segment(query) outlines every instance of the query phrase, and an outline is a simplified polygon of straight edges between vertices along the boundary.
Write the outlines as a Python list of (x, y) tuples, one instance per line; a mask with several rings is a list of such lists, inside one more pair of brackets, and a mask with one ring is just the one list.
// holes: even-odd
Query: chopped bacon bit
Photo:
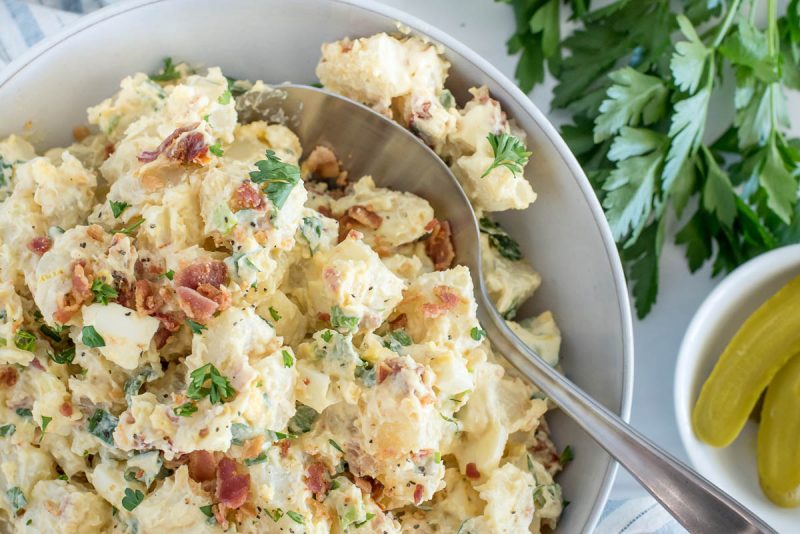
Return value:
[(424, 316), (428, 318), (436, 318), (454, 309), (462, 300), (449, 286), (442, 285), (434, 287), (433, 291), (439, 303), (425, 303), (422, 307)]
[(173, 333), (168, 330), (163, 324), (160, 324), (153, 338), (155, 342), (155, 347), (159, 350), (163, 348)]
[(199, 437), (203, 438), (207, 437), (209, 433), (209, 429), (207, 428), (202, 428), (198, 433)]
[(205, 141), (204, 135), (200, 132), (191, 132), (181, 138), (165, 152), (166, 156), (171, 159), (184, 164), (193, 163), (201, 164), (207, 162), (208, 146)]
[(218, 311), (223, 311), (229, 307), (231, 303), (231, 296), (227, 289), (223, 286), (217, 288), (210, 284), (203, 283), (199, 285), (195, 291), (218, 304)]
[(173, 311), (171, 312), (157, 312), (153, 314), (153, 317), (157, 318), (165, 328), (168, 331), (172, 333), (177, 332), (183, 324), (185, 319), (185, 313), (178, 311)]
[(220, 502), (230, 509), (236, 509), (242, 506), (248, 498), (250, 481), (250, 474), (244, 474), (240, 475), (237, 471), (237, 463), (233, 460), (227, 457), (223, 457), (218, 464), (217, 475), (217, 487), (216, 494)]
[(259, 191), (255, 188), (249, 180), (243, 183), (234, 191), (232, 199), (232, 209), (235, 211), (245, 209), (261, 209), (266, 205), (263, 197)]
[(80, 142), (90, 135), (90, 129), (84, 125), (74, 127), (72, 131), (73, 137), (75, 141)]
[(91, 238), (97, 241), (103, 241), (104, 237), (105, 237), (105, 233), (104, 229), (100, 226), (96, 224), (91, 224), (93, 225), (88, 226), (86, 232)]
[(43, 236), (39, 236), (34, 238), (27, 244), (27, 248), (32, 252), (40, 256), (42, 256), (46, 252), (52, 247), (52, 241), (47, 237)]
[(152, 283), (146, 280), (137, 280), (135, 286), (135, 305), (136, 309), (139, 314), (151, 315), (157, 311), (164, 303), (158, 292), (158, 288)]
[(373, 490), (373, 486), (371, 481), (372, 479), (368, 477), (354, 477), (353, 480), (354, 484), (365, 494), (370, 495)]
[(14, 367), (8, 366), (4, 366), (0, 372), (0, 384), (6, 387), (13, 387), (17, 383), (18, 377), (18, 373)]
[(207, 321), (217, 310), (219, 306), (216, 302), (202, 295), (195, 290), (187, 287), (178, 287), (176, 290), (179, 305), (189, 318), (201, 322)]
[(344, 215), (338, 219), (339, 225), (338, 238), (338, 242), (340, 243), (345, 240), (353, 229), (357, 224), (357, 221), (348, 215)]
[(395, 318), (388, 322), (389, 323), (391, 330), (395, 330), (403, 328), (407, 326), (408, 320), (406, 314), (402, 313)]
[(72, 293), (80, 300), (84, 300), (92, 297), (91, 288), (91, 283), (86, 271), (87, 271), (84, 261), (78, 261), (73, 264), (72, 273)]
[(324, 464), (318, 461), (310, 464), (307, 469), (307, 475), (305, 481), (306, 486), (311, 493), (319, 497), (327, 493), (330, 488), (330, 483), (327, 470)]
[(223, 530), (227, 530), (228, 525), (227, 516), (227, 507), (221, 503), (213, 505), (212, 509), (215, 518), (217, 522), (223, 529)]
[(291, 446), (291, 440), (289, 439), (283, 439), (279, 441), (278, 442), (278, 447), (280, 448), (280, 452), (281, 456), (285, 458), (286, 457), (288, 456), (289, 449)]
[(377, 375), (377, 383), (379, 384), (386, 380), (386, 378), (398, 373), (401, 369), (403, 367), (402, 360), (396, 358), (391, 359), (381, 362), (378, 368)]
[(204, 482), (214, 480), (217, 474), (217, 463), (212, 453), (204, 450), (197, 450), (188, 454), (188, 468), (190, 478), (197, 482)]
[(481, 477), (481, 475), (475, 463), (469, 462), (471, 463), (467, 463), (465, 471), (468, 478), (477, 479)]
[(421, 503), (424, 495), (424, 486), (420, 484), (417, 484), (415, 488), (413, 496), (414, 502), (417, 505)]
[(223, 261), (213, 260), (198, 259), (178, 272), (174, 279), (176, 286), (183, 286), (195, 290), (202, 284), (209, 284), (217, 289), (224, 284), (228, 276), (228, 272), (227, 267)]
[(71, 404), (68, 402), (63, 402), (59, 407), (59, 411), (62, 415), (66, 417), (70, 417), (73, 413), (73, 409)]
[(353, 205), (346, 212), (346, 214), (356, 220), (360, 224), (374, 230), (380, 228), (383, 220), (381, 216), (364, 206), (360, 205)]
[(180, 135), (195, 129), (200, 123), (195, 123), (188, 126), (178, 128), (168, 135), (156, 149), (152, 151), (144, 151), (138, 155), (138, 160), (144, 163), (148, 163), (156, 160), (158, 156), (170, 147)]
[(432, 104), (429, 100), (422, 103), (420, 111), (415, 112), (416, 118), (424, 120), (430, 119), (432, 116), (430, 110)]
[(255, 437), (247, 440), (246, 440), (243, 447), (242, 454), (242, 458), (255, 458), (261, 453), (265, 439), (265, 435), (259, 435)]
[(33, 358), (35, 359), (31, 360), (30, 365), (34, 368), (40, 371), (46, 371), (46, 369), (38, 358)]
[(448, 221), (440, 221), (434, 219), (425, 226), (425, 230), (431, 234), (425, 242), (425, 249), (426, 253), (433, 263), (436, 270), (445, 270), (450, 267), (455, 257), (455, 252), (452, 240), (452, 234), (450, 225)]
[(115, 151), (115, 145), (112, 143), (108, 143), (104, 148), (105, 159), (106, 159), (112, 155)]
[(326, 217), (331, 218), (336, 218), (331, 210), (331, 209), (325, 206), (321, 206), (317, 208), (318, 212)]
[(331, 318), (329, 313), (325, 312), (321, 312), (317, 314), (318, 319), (321, 321), (326, 323), (330, 321)]

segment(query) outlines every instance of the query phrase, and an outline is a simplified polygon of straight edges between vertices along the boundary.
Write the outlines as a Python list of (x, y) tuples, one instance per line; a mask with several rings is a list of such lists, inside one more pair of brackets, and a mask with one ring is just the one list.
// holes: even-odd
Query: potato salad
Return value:
[[(455, 265), (449, 222), (438, 219), (426, 198), (377, 186), (381, 177), (351, 176), (329, 146), (304, 146), (285, 124), (240, 120), (242, 109), (268, 86), (226, 77), (219, 68), (197, 68), (167, 59), (158, 74), (136, 73), (122, 80), (118, 93), (88, 109), (88, 125), (75, 127), (71, 146), (37, 152), (27, 135), (0, 139), (0, 521), (8, 531), (24, 533), (451, 533), (468, 534), (537, 532), (555, 526), (565, 503), (554, 477), (572, 453), (555, 449), (544, 416), (551, 405), (535, 387), (517, 377), (492, 350), (478, 321), (471, 277), (466, 267)], [(449, 64), (435, 45), (414, 36), (382, 34), (324, 44), (316, 73), (325, 88), (361, 102), (411, 128), (448, 163), (470, 197), (480, 221), (483, 258), (490, 295), (515, 332), (556, 367), (561, 337), (551, 312), (513, 322), (516, 311), (539, 287), (541, 278), (523, 258), (519, 245), (492, 219), (492, 212), (527, 208), (537, 196), (522, 174), (528, 159), (524, 136), (483, 86), (471, 89), (471, 99), (461, 106), (445, 87)]]

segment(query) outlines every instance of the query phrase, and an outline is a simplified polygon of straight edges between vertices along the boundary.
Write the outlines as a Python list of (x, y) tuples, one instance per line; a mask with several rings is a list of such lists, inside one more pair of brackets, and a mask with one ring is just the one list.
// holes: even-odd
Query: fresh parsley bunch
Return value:
[[(551, 105), (569, 112), (573, 122), (562, 128), (563, 136), (581, 162), (600, 199), (619, 248), (632, 289), (639, 318), (647, 314), (657, 299), (659, 257), (666, 235), (666, 222), (674, 215), (680, 226), (675, 241), (683, 246), (692, 272), (711, 260), (713, 275), (727, 272), (756, 255), (784, 244), (800, 241), (800, 209), (797, 202), (800, 171), (800, 140), (786, 138), (789, 123), (784, 92), (800, 89), (800, 0), (789, 0), (786, 13), (779, 17), (776, 0), (619, 0), (591, 11), (589, 0), (567, 2), (579, 27), (565, 40), (559, 35), (559, 0), (510, 0), (516, 15), (517, 31), (508, 42), (509, 54), (522, 51), (515, 76), (525, 92), (543, 80), (545, 63), (558, 82)], [(730, 127), (720, 135), (706, 130), (710, 116), (732, 116)], [(755, 25), (759, 14), (768, 19), (764, 28)]]

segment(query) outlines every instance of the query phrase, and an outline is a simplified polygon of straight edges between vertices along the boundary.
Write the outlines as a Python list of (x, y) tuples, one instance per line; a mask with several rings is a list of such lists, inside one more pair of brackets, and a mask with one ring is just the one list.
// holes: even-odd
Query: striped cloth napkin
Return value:
[[(19, 0), (0, 0), (0, 69), (4, 66), (46, 36), (54, 33), (73, 22), (83, 14), (103, 7), (117, 0), (30, 0), (26, 2)], [(595, 531), (598, 534), (682, 534), (687, 532), (677, 524), (666, 511), (649, 496), (620, 500), (610, 500)]]

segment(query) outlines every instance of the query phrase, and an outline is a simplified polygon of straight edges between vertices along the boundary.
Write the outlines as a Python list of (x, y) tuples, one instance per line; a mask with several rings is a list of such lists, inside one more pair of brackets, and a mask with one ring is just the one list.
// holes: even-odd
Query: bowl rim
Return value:
[[(623, 352), (622, 357), (622, 385), (621, 398), (617, 412), (623, 420), (629, 423), (633, 396), (634, 359), (633, 323), (628, 290), (621, 262), (615, 242), (601, 206), (586, 175), (563, 139), (541, 110), (515, 84), (488, 61), (460, 41), (434, 26), (397, 8), (369, 0), (320, 0), (353, 7), (392, 19), (424, 35), (460, 55), (479, 70), (485, 73), (508, 93), (537, 124), (569, 170), (579, 186), (601, 236), (612, 274), (621, 319)], [(86, 15), (36, 44), (0, 70), (0, 90), (19, 73), (62, 42), (107, 20), (141, 8), (170, 1), (166, 0), (125, 0), (104, 7)], [(598, 521), (607, 500), (619, 465), (612, 458), (605, 472), (605, 480), (584, 525), (584, 531), (591, 531)]]
[(700, 454), (697, 447), (698, 441), (691, 428), (691, 397), (690, 385), (697, 372), (697, 348), (701, 341), (708, 338), (706, 325), (716, 314), (720, 306), (725, 305), (730, 296), (739, 295), (755, 281), (760, 282), (775, 277), (777, 273), (800, 255), (800, 244), (783, 246), (765, 253), (750, 260), (733, 271), (712, 290), (697, 310), (691, 320), (681, 343), (676, 361), (673, 389), (674, 412), (681, 441), (691, 463), (697, 471), (703, 473), (705, 465), (700, 459)]

